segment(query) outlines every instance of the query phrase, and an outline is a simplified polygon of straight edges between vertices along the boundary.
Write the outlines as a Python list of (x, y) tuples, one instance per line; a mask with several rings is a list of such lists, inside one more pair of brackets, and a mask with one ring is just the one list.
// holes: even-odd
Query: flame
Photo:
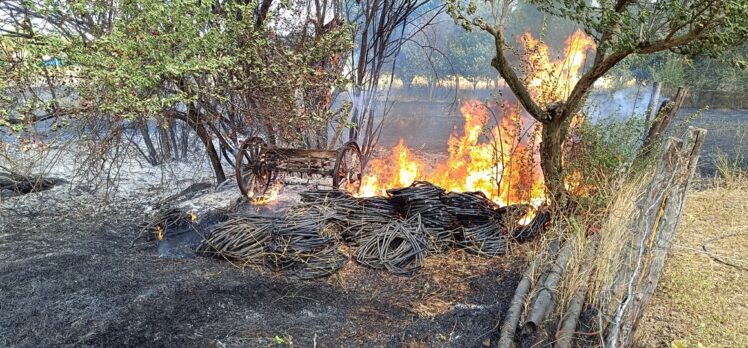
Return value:
[[(465, 101), (460, 110), (465, 120), (461, 136), (453, 135), (448, 139), (449, 155), (447, 160), (431, 166), (416, 158), (403, 140), (393, 148), (389, 157), (371, 161), (362, 182), (360, 196), (384, 195), (389, 188), (407, 186), (416, 180), (427, 180), (450, 191), (479, 191), (484, 193), (488, 198), (501, 205), (520, 203), (529, 203), (536, 207), (545, 201), (544, 183), (539, 164), (540, 127), (533, 127), (534, 122), (520, 113), (519, 108), (507, 104), (497, 105), (502, 113), (498, 125), (489, 130), (490, 108), (476, 100)], [(567, 99), (579, 79), (589, 51), (596, 48), (593, 38), (578, 30), (567, 39), (563, 59), (551, 60), (549, 47), (529, 33), (522, 35), (519, 40), (525, 50), (521, 61), (525, 70), (524, 80), (535, 100), (543, 106)], [(534, 210), (524, 217), (522, 223), (529, 223), (535, 215)]]
[(521, 59), (525, 74), (524, 80), (535, 100), (542, 105), (567, 99), (574, 87), (581, 77), (581, 71), (586, 60), (587, 52), (596, 49), (595, 40), (579, 29), (566, 39), (563, 59), (551, 60), (549, 47), (541, 41), (533, 37), (529, 32), (522, 35), (519, 40), (524, 50), (524, 54)]
[(189, 213), (190, 215), (190, 223), (192, 223), (196, 222), (198, 218), (194, 211), (192, 210), (191, 209)]
[(156, 231), (155, 229), (156, 238), (160, 241), (164, 240), (164, 238), (165, 236), (163, 227), (159, 224), (157, 225), (156, 226)]
[(251, 204), (257, 206), (262, 205), (266, 205), (276, 200), (282, 187), (282, 182), (277, 182), (264, 194), (260, 196), (254, 197), (253, 193), (250, 192), (248, 195)]
[(368, 168), (368, 174), (363, 177), (360, 196), (384, 195), (389, 188), (408, 186), (415, 180), (427, 180), (450, 191), (464, 192), (471, 191), (482, 191), (488, 198), (501, 205), (524, 202), (539, 205), (544, 201), (543, 181), (538, 162), (532, 150), (539, 145), (539, 136), (532, 129), (522, 127), (525, 122), (515, 107), (505, 104), (500, 107), (503, 113), (500, 124), (490, 130), (488, 126), (490, 109), (478, 100), (465, 101), (460, 110), (465, 120), (462, 136), (454, 134), (448, 139), (449, 155), (446, 161), (438, 162), (429, 171), (425, 162), (416, 158), (402, 139), (393, 149), (389, 157), (371, 161)]
[(518, 221), (518, 224), (524, 226), (530, 224), (537, 214), (537, 210), (535, 209), (530, 209), (526, 215)]
[(424, 163), (414, 158), (412, 152), (406, 145), (402, 138), (398, 145), (393, 148), (391, 154), (388, 158), (371, 160), (368, 165), (369, 172), (374, 174), (364, 176), (359, 195), (363, 197), (367, 197), (386, 194), (386, 190), (390, 188), (408, 186), (420, 178), (420, 174), (424, 172)]

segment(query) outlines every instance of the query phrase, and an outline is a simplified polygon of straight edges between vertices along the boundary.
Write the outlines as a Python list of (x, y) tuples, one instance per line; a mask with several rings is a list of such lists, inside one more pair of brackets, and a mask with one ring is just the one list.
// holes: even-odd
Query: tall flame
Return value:
[(551, 60), (548, 46), (528, 33), (523, 34), (519, 40), (524, 50), (524, 55), (520, 58), (525, 72), (525, 82), (529, 87), (531, 93), (538, 103), (545, 105), (550, 103), (567, 99), (574, 87), (581, 77), (581, 71), (586, 60), (587, 52), (596, 48), (595, 40), (579, 29), (566, 39), (563, 59)]
[[(426, 180), (451, 191), (479, 191), (498, 204), (530, 203), (537, 206), (544, 202), (544, 181), (539, 167), (538, 150), (541, 141), (538, 127), (525, 127), (529, 118), (523, 117), (516, 107), (506, 104), (499, 106), (502, 113), (499, 124), (489, 130), (489, 108), (477, 100), (463, 102), (460, 110), (465, 120), (462, 136), (452, 135), (448, 141), (449, 155), (447, 161), (436, 163), (431, 171), (424, 161), (417, 159), (401, 138), (399, 144), (393, 148), (390, 157), (371, 161), (368, 167), (368, 174), (362, 179), (361, 196), (383, 195), (389, 188), (407, 186), (416, 180)], [(549, 47), (528, 33), (521, 36), (519, 40), (524, 50), (522, 65), (525, 70), (524, 79), (536, 101), (543, 106), (567, 99), (580, 77), (588, 51), (596, 49), (594, 39), (578, 30), (567, 39), (563, 59), (551, 60)]]
[[(448, 139), (449, 155), (446, 161), (436, 163), (431, 170), (427, 170), (428, 166), (421, 160), (417, 159), (401, 138), (399, 144), (393, 148), (390, 157), (371, 161), (368, 170), (369, 174), (364, 177), (362, 183), (361, 196), (383, 195), (388, 188), (408, 186), (415, 180), (426, 180), (451, 191), (480, 191), (493, 201), (502, 205), (524, 202), (539, 205), (543, 200), (543, 180), (532, 148), (537, 147), (539, 138), (532, 128), (523, 128), (524, 121), (515, 108), (507, 105), (502, 105), (503, 116), (498, 126), (488, 130), (490, 108), (475, 99), (464, 102), (460, 110), (465, 120), (462, 136), (453, 135)], [(482, 135), (488, 139), (481, 143)]]

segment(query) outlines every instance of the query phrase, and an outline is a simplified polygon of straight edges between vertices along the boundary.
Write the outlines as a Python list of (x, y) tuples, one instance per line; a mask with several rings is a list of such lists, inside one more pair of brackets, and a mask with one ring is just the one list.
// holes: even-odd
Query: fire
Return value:
[[(449, 155), (446, 161), (436, 163), (430, 171), (426, 163), (416, 158), (402, 140), (392, 151), (390, 157), (371, 161), (368, 168), (369, 174), (362, 179), (361, 196), (383, 195), (390, 188), (407, 186), (417, 180), (427, 180), (448, 190), (461, 192), (474, 191), (483, 192), (488, 198), (501, 205), (524, 202), (538, 205), (544, 200), (543, 181), (537, 160), (532, 149), (538, 145), (539, 138), (531, 128), (523, 128), (524, 121), (516, 108), (506, 105), (500, 106), (503, 113), (500, 124), (490, 130), (488, 126), (490, 109), (476, 99), (464, 102), (460, 110), (465, 120), (462, 136), (453, 135), (448, 139)], [(486, 141), (480, 141), (483, 135)]]
[(563, 58), (552, 60), (550, 55), (548, 46), (528, 33), (523, 34), (519, 40), (524, 50), (524, 55), (521, 59), (525, 74), (524, 79), (535, 99), (543, 105), (567, 99), (574, 87), (581, 77), (581, 72), (587, 57), (587, 52), (596, 49), (595, 40), (579, 29), (567, 38)]
[[(407, 186), (416, 180), (426, 180), (451, 191), (481, 191), (489, 198), (500, 205), (528, 203), (538, 207), (545, 200), (544, 183), (539, 165), (538, 150), (541, 140), (540, 127), (526, 126), (531, 119), (522, 115), (518, 108), (505, 104), (498, 107), (502, 112), (499, 124), (489, 130), (490, 109), (477, 100), (465, 101), (460, 110), (465, 120), (462, 135), (451, 135), (448, 141), (449, 155), (447, 160), (431, 166), (416, 158), (403, 140), (393, 148), (390, 157), (371, 161), (368, 166), (368, 173), (362, 180), (360, 196), (382, 195), (390, 188)], [(593, 38), (578, 30), (567, 39), (563, 59), (552, 60), (549, 47), (528, 33), (522, 35), (519, 40), (525, 50), (521, 61), (525, 70), (524, 80), (536, 101), (543, 106), (567, 99), (579, 79), (589, 51), (596, 48)], [(530, 213), (524, 220), (528, 221), (534, 216)]]
[(251, 204), (257, 206), (262, 205), (266, 205), (276, 200), (282, 187), (282, 182), (277, 182), (263, 195), (255, 197), (250, 193), (249, 197)]
[(360, 192), (361, 196), (366, 197), (380, 195), (384, 195), (387, 189), (395, 187), (404, 187), (419, 179), (424, 170), (425, 165), (420, 161), (414, 158), (412, 152), (405, 144), (402, 138), (398, 145), (393, 148), (391, 156), (384, 159), (373, 159), (368, 165), (369, 171), (376, 174), (363, 176)]
[(159, 224), (157, 226), (156, 224), (155, 232), (156, 238), (160, 241), (164, 240), (164, 238), (165, 236), (163, 227)]

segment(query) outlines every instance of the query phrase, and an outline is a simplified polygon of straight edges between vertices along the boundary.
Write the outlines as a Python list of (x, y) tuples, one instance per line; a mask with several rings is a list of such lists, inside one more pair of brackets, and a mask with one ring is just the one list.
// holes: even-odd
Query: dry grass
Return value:
[(708, 242), (710, 251), (729, 262), (748, 267), (748, 181), (744, 180), (702, 190), (689, 192), (684, 213), (681, 219), (675, 244), (668, 259), (658, 290), (646, 311), (639, 328), (638, 339), (641, 347), (696, 347), (700, 344), (706, 347), (748, 347), (748, 272), (718, 262), (702, 251), (702, 246)]

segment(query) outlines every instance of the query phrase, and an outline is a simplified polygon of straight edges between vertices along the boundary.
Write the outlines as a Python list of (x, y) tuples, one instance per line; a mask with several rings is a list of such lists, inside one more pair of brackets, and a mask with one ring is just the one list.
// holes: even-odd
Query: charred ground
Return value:
[[(523, 263), (521, 257), (510, 256), (488, 259), (456, 251), (442, 256), (427, 259), (426, 267), (414, 277), (403, 277), (349, 263), (339, 274), (321, 280), (301, 281), (277, 275), (259, 268), (238, 269), (221, 260), (202, 257), (185, 260), (160, 260), (148, 243), (129, 248), (138, 231), (138, 224), (146, 203), (123, 197), (97, 212), (74, 211), (67, 200), (30, 206), (26, 209), (8, 209), (4, 231), (0, 236), (0, 292), (4, 298), (0, 305), (4, 314), (0, 320), (0, 346), (32, 346), (272, 346), (281, 343), (304, 347), (319, 346), (446, 346), (463, 347), (480, 346), (487, 340), (496, 340), (495, 328), (517, 284)], [(46, 194), (63, 194), (62, 190), (53, 191)]]

